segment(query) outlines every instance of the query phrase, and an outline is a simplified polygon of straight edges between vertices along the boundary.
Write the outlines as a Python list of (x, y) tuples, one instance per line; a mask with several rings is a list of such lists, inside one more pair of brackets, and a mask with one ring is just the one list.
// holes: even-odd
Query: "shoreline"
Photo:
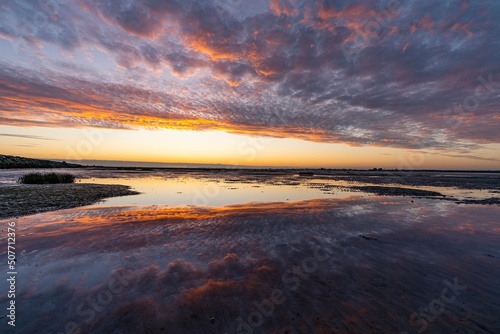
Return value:
[(136, 195), (140, 193), (132, 190), (129, 186), (121, 185), (81, 184), (72, 183), (72, 184), (17, 185), (13, 186), (0, 187), (0, 219), (5, 219), (31, 215), (41, 213), (80, 207), (94, 204), (104, 199), (122, 196)]
[[(340, 186), (324, 185), (324, 190), (343, 188), (376, 196), (387, 196), (406, 197), (449, 201), (462, 204), (500, 205), (500, 198), (493, 194), (500, 193), (500, 178), (493, 175), (474, 175), (473, 177), (461, 175), (443, 175), (444, 173), (409, 173), (400, 171), (399, 173), (374, 171), (355, 172), (323, 171), (319, 173), (299, 175), (293, 171), (246, 170), (200, 169), (191, 170), (183, 169), (170, 169), (169, 173), (199, 176), (213, 176), (223, 180), (236, 179), (253, 183), (272, 184), (275, 178), (285, 176), (285, 182), (290, 183), (298, 182), (306, 184), (311, 180), (337, 180), (352, 183), (352, 185)], [(16, 184), (0, 186), (0, 219), (12, 218), (47, 212), (80, 207), (94, 204), (102, 200), (109, 198), (141, 194), (125, 185), (115, 184), (110, 185), (89, 183), (75, 183), (69, 184), (35, 185)], [(490, 198), (473, 198), (461, 199), (441, 193), (439, 188), (451, 187), (459, 189), (487, 189), (492, 194)], [(152, 171), (129, 168), (119, 170), (106, 168), (94, 168), (94, 169), (116, 173), (149, 173)], [(413, 188), (413, 187), (432, 186), (434, 191)], [(90, 168), (78, 168), (74, 170), (88, 171)], [(95, 177), (95, 182), (99, 183), (99, 178)], [(366, 184), (361, 186), (357, 182)]]

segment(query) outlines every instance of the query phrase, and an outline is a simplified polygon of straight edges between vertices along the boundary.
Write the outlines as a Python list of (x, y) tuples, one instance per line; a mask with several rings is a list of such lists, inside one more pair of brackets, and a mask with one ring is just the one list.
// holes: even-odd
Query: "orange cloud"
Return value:
[(278, 16), (283, 15), (295, 17), (299, 14), (299, 9), (295, 8), (291, 5), (290, 1), (276, 0), (271, 0), (270, 3), (270, 8), (272, 12)]
[(425, 29), (430, 30), (435, 26), (435, 22), (428, 16), (427, 16), (418, 21), (421, 27)]
[(474, 35), (473, 34), (469, 29), (471, 25), (471, 23), (463, 24), (459, 23), (455, 23), (450, 29), (451, 31), (455, 31), (460, 30), (466, 33), (468, 38), (470, 38)]
[(350, 5), (342, 11), (336, 11), (332, 5), (327, 9), (324, 3), (318, 12), (317, 16), (323, 20), (344, 18), (359, 21), (364, 18), (366, 19), (368, 15), (368, 9), (367, 4), (363, 3), (356, 3)]

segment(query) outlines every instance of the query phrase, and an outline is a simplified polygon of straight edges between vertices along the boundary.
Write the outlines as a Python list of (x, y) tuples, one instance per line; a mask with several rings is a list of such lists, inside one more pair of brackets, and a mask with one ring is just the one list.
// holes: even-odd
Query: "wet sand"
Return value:
[[(181, 206), (153, 205), (91, 206), (62, 210), (0, 221), (1, 226), (15, 220), (17, 228), (16, 238), (18, 282), (16, 330), (20, 333), (142, 333), (303, 333), (500, 333), (500, 224), (500, 205), (457, 204), (454, 197), (418, 187), (348, 181), (344, 183), (330, 183), (327, 177), (302, 177), (286, 173), (218, 173), (198, 171), (189, 175), (211, 180), (228, 190), (246, 184), (251, 189), (265, 189), (266, 185), (307, 188), (329, 193), (344, 187), (358, 190), (343, 197), (290, 201), (253, 202), (218, 206), (185, 205)], [(102, 174), (84, 171), (88, 182), (99, 182), (99, 176), (118, 180), (125, 175), (141, 182), (147, 173)], [(494, 187), (484, 192), (472, 192), (472, 195), (499, 196)], [(5, 311), (0, 313), (0, 333), (6, 329)], [(159, 172), (160, 177), (175, 177), (178, 172)], [(7, 291), (6, 281), (0, 284), (1, 291)], [(5, 304), (7, 297), (2, 293), (0, 303)], [(6, 233), (2, 233), (0, 242), (6, 242)], [(450, 188), (441, 187), (443, 193), (450, 193)]]
[(499, 206), (465, 205), (419, 198), (411, 207), (403, 197), (352, 198), (342, 200), (324, 200), (227, 206), (220, 208), (185, 207), (131, 207), (63, 210), (19, 219), (19, 249), (24, 250), (18, 260), (19, 282), (18, 332), (63, 333), (65, 327), (78, 328), (84, 333), (449, 333), (498, 333), (500, 329), (500, 248)]
[(24, 185), (0, 187), (0, 218), (18, 217), (45, 212), (90, 205), (98, 202), (106, 198), (120, 196), (135, 195), (139, 193), (131, 190), (128, 186), (118, 185), (78, 184)]
[[(496, 205), (500, 204), (500, 173), (434, 172), (386, 171), (347, 171), (307, 170), (307, 176), (300, 176), (305, 170), (199, 169), (159, 169), (123, 168), (119, 169), (107, 168), (82, 168), (69, 170), (81, 180), (90, 179), (91, 183), (82, 184), (29, 186), (25, 185), (7, 186), (2, 181), (12, 182), (26, 170), (11, 171), (9, 175), (2, 171), (3, 176), (0, 180), (0, 191), (1, 207), (0, 218), (17, 217), (38, 213), (93, 204), (103, 199), (118, 196), (135, 195), (139, 194), (125, 186), (120, 186), (120, 177), (139, 178), (149, 175), (170, 178), (185, 176), (210, 180), (228, 185), (234, 183), (255, 185), (255, 187), (263, 187), (267, 185), (286, 186), (299, 186), (319, 189), (326, 193), (332, 193), (336, 191), (359, 192), (383, 196), (403, 196), (451, 201), (460, 204), (473, 204)], [(489, 197), (477, 198), (473, 195), (467, 198), (458, 198), (441, 193), (445, 189), (489, 190)], [(117, 178), (113, 185), (96, 184), (102, 178)], [(338, 181), (341, 185), (331, 184)]]

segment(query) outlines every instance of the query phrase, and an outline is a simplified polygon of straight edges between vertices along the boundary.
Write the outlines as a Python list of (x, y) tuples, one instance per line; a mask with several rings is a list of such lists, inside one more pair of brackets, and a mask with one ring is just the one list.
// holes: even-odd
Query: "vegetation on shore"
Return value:
[(18, 183), (29, 184), (49, 184), (70, 183), (74, 183), (75, 179), (75, 176), (69, 173), (45, 173), (34, 172), (25, 174), (18, 179)]
[(75, 168), (82, 167), (81, 165), (68, 163), (64, 162), (59, 162), (47, 160), (37, 159), (6, 155), (0, 155), (0, 169), (30, 168)]

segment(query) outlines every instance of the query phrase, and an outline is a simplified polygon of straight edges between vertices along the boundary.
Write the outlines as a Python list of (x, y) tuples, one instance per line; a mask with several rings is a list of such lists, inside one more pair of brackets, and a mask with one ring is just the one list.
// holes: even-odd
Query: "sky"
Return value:
[(111, 160), (232, 165), (343, 168), (385, 168), (500, 169), (500, 3), (496, 0), (468, 1), (350, 0), (102, 0), (7, 0), (0, 3), (0, 154), (60, 160)]

